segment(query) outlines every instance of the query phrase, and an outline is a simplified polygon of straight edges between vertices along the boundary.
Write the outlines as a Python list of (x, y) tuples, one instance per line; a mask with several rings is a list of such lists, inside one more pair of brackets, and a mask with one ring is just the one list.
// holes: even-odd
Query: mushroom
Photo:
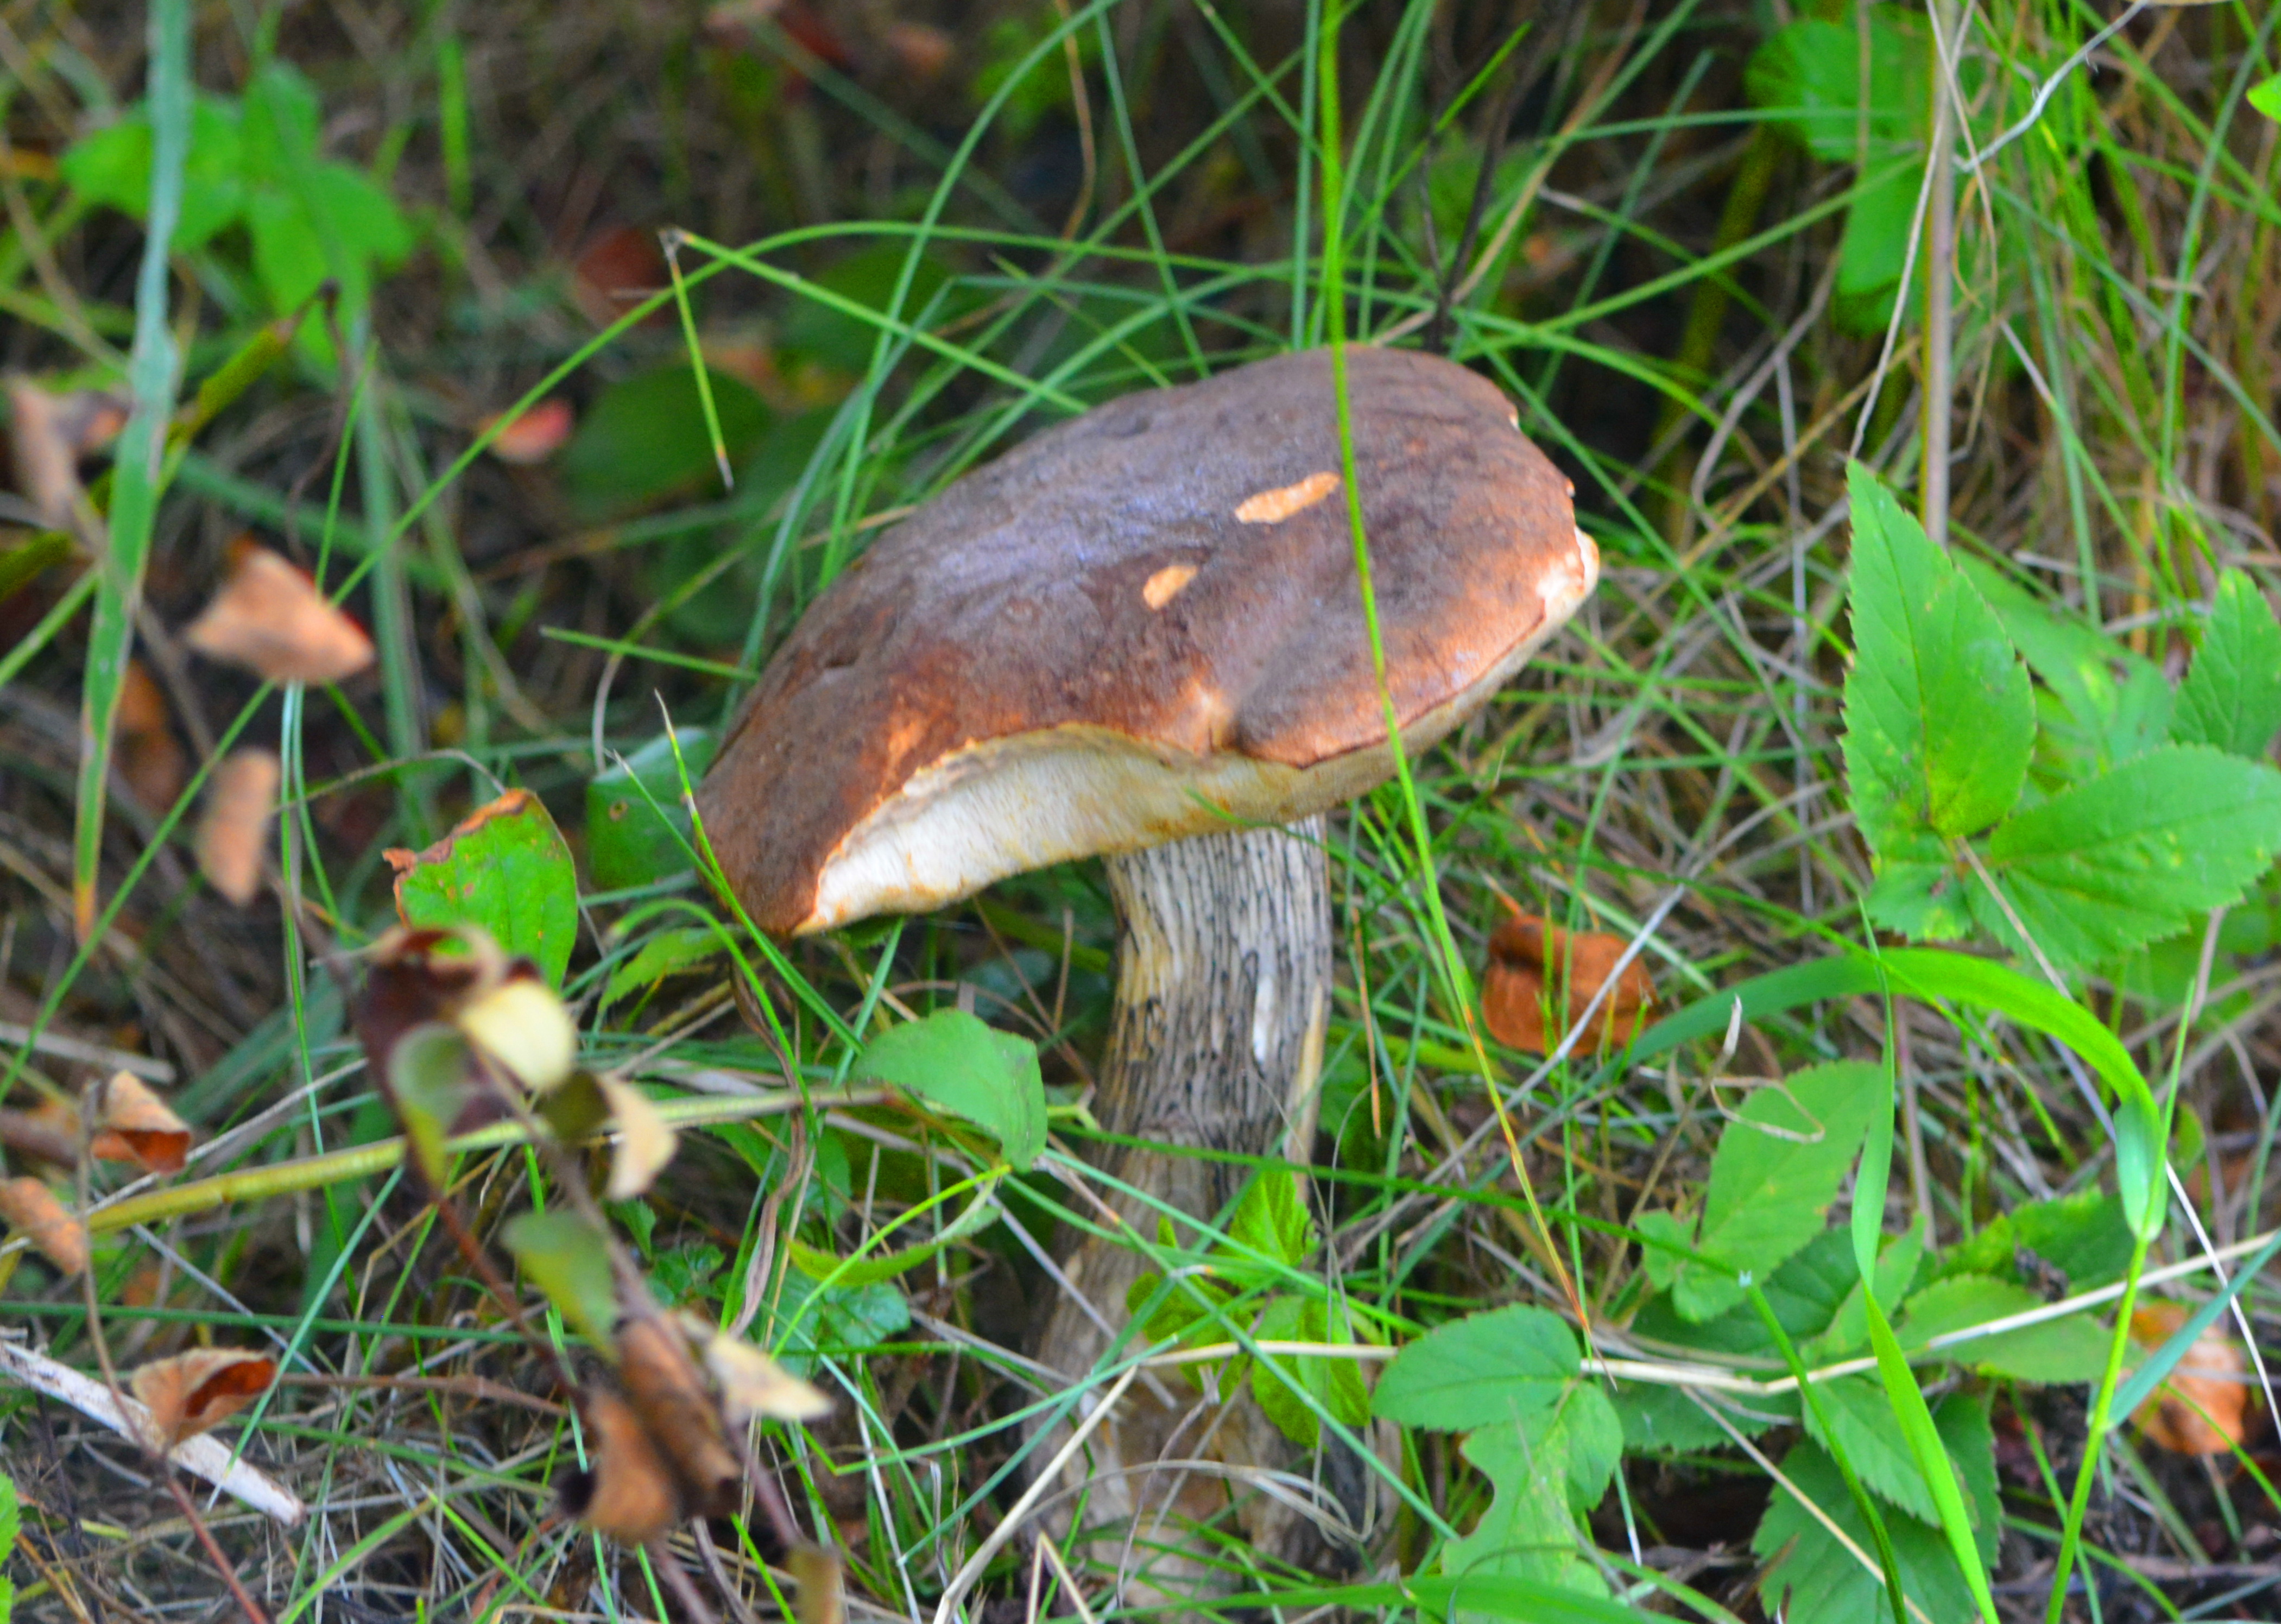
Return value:
[[(1330, 354), (1318, 351), (1280, 355), (1180, 387), (1126, 396), (1054, 428), (949, 486), (876, 543), (823, 592), (785, 641), (726, 737), (696, 802), (726, 880), (763, 931), (799, 936), (877, 915), (933, 910), (1009, 876), (1063, 860), (1103, 856), (1120, 930), (1112, 1029), (1093, 1109), (1104, 1129), (1155, 1144), (1261, 1155), (1310, 1115), (1293, 1090), (1319, 1058), (1334, 958), (1321, 814), (1388, 778), (1395, 767), (1357, 578)], [(1574, 522), (1568, 483), (1518, 429), (1518, 414), (1498, 389), (1460, 366), (1421, 353), (1356, 346), (1346, 352), (1353, 447), (1390, 692), (1405, 751), (1424, 749), (1472, 715), (1574, 612), (1597, 582), (1598, 553)], [(1127, 1248), (1083, 1248), (1069, 1272), (1096, 1309), (1062, 1303), (1045, 1328), (1039, 1356), (1073, 1374), (1094, 1363), (1139, 1265)], [(1239, 1164), (1125, 1149), (1107, 1158), (1115, 1178), (1184, 1211), (1209, 1216), (1233, 1197), (1248, 1172)]]

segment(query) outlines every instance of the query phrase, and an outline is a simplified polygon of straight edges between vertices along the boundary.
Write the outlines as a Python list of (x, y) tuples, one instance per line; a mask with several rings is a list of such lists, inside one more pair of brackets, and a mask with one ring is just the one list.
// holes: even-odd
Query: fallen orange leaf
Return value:
[[(1514, 909), (1492, 933), (1483, 990), (1483, 1015), (1492, 1037), (1513, 1048), (1542, 1055), (1575, 1024), (1595, 995), (1606, 986), (1628, 944), (1624, 938), (1599, 933), (1573, 932)], [(1621, 1046), (1637, 1033), (1653, 1001), (1652, 982), (1637, 962), (1626, 966), (1595, 1015), (1596, 1035), (1587, 1036), (1600, 1049)], [(1548, 1031), (1548, 1003), (1558, 1024)]]
[(170, 711), (165, 694), (140, 660), (129, 659), (120, 689), (116, 714), (118, 770), (137, 800), (154, 813), (171, 807), (188, 776), (188, 757), (172, 731)]
[(220, 894), (239, 909), (250, 905), (259, 893), (270, 817), (274, 808), (282, 772), (278, 757), (266, 749), (251, 748), (234, 752), (215, 768), (197, 838), (196, 853), (199, 868)]
[[(2250, 1391), (2243, 1350), (2219, 1319), (2203, 1331), (2159, 1390), (2138, 1408), (2134, 1418), (2150, 1441), (2170, 1452), (2200, 1456), (2231, 1452), (2245, 1437)], [(2187, 1305), (2161, 1300), (2139, 1306), (2131, 1314), (2132, 1338), (2150, 1349), (2161, 1346), (2183, 1326), (2191, 1314)]]
[(374, 659), (374, 646), (364, 630), (319, 591), (311, 578), (275, 552), (249, 544), (240, 545), (230, 577), (186, 632), (186, 640), (202, 654), (250, 669), (268, 681), (321, 683), (337, 682), (367, 667)]
[[(492, 456), (516, 466), (532, 466), (545, 461), (565, 444), (572, 432), (576, 417), (569, 402), (558, 397), (541, 400), (502, 428), (487, 447)], [(504, 414), (495, 414), (478, 424), (479, 432), (489, 432)]]
[(65, 1275), (76, 1275), (87, 1267), (90, 1253), (86, 1226), (66, 1209), (48, 1186), (37, 1179), (20, 1177), (0, 1181), (0, 1217)]
[(267, 1357), (242, 1349), (198, 1349), (141, 1365), (129, 1374), (131, 1392), (151, 1411), (151, 1424), (161, 1448), (171, 1449), (186, 1438), (205, 1433), (253, 1401), (272, 1384), (276, 1366)]
[(89, 1149), (98, 1159), (130, 1161), (146, 1172), (175, 1172), (183, 1167), (192, 1136), (187, 1125), (135, 1075), (121, 1069), (104, 1086), (100, 1121)]

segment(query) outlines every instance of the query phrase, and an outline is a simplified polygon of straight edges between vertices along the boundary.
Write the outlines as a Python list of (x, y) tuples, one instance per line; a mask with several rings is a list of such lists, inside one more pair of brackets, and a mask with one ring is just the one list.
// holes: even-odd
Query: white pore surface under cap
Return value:
[[(820, 877), (815, 909), (800, 933), (828, 929), (876, 914), (926, 912), (962, 899), (1001, 878), (1059, 862), (1148, 847), (1241, 824), (1284, 824), (1327, 809), (1372, 789), (1393, 774), (1392, 750), (1380, 742), (1300, 769), (1228, 752), (1200, 755), (1156, 750), (1127, 735), (1098, 726), (1071, 725), (977, 743), (924, 769), (842, 839)], [(1403, 723), (1403, 743), (1412, 754), (1440, 740), (1504, 684), (1589, 594), (1600, 572), (1597, 545), (1579, 529), (1574, 555), (1542, 584), (1543, 619), (1453, 698)]]

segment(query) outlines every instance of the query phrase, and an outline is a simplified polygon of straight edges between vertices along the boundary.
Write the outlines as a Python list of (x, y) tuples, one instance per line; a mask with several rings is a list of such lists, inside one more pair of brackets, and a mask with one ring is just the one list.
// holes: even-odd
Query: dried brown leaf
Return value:
[(192, 1138), (189, 1129), (146, 1085), (131, 1073), (121, 1069), (104, 1086), (97, 1129), (90, 1146), (90, 1153), (98, 1159), (132, 1162), (145, 1172), (175, 1172), (182, 1169)]
[(251, 748), (234, 752), (213, 770), (196, 844), (198, 866), (218, 893), (240, 909), (250, 905), (259, 893), (270, 819), (275, 806), (282, 771), (278, 758), (267, 749)]
[[(655, 233), (622, 226), (605, 229), (589, 239), (575, 258), (570, 288), (574, 301), (596, 326), (608, 326), (668, 283), (669, 272)], [(662, 309), (645, 319), (646, 322), (661, 322), (669, 318)]]
[(804, 1543), (789, 1553), (788, 1566), (798, 1586), (793, 1605), (796, 1624), (844, 1624), (847, 1616), (843, 1574), (840, 1562), (835, 1554), (820, 1547)]
[(692, 1354), (687, 1336), (677, 1324), (661, 1317), (646, 1315), (627, 1319), (617, 1329), (619, 1375), (625, 1395), (678, 1484), (684, 1505), (703, 1515), (726, 1515), (736, 1508), (743, 1473), (741, 1466), (728, 1444), (720, 1405), (706, 1387)]
[(253, 1402), (275, 1379), (275, 1365), (267, 1356), (240, 1349), (197, 1349), (139, 1366), (129, 1375), (129, 1389), (150, 1411), (150, 1423), (160, 1448), (170, 1449), (187, 1438), (203, 1434)]
[[(2220, 1319), (2202, 1332), (2161, 1388), (2140, 1406), (2134, 1418), (2150, 1441), (2166, 1450), (2186, 1455), (2227, 1454), (2245, 1439), (2250, 1390), (2243, 1349)], [(2185, 1304), (2160, 1301), (2143, 1304), (2131, 1313), (2132, 1338), (2149, 1348), (2160, 1347), (2184, 1324), (2191, 1312)]]
[(803, 1422), (819, 1419), (830, 1413), (832, 1403), (823, 1392), (786, 1371), (765, 1353), (739, 1338), (724, 1332), (715, 1332), (707, 1340), (702, 1361), (718, 1388), (730, 1421), (740, 1426), (757, 1417)]
[(15, 378), (7, 382), (12, 451), (18, 482), (22, 494), (45, 523), (57, 530), (68, 527), (82, 489), (77, 472), (77, 450), (67, 418), (67, 398), (52, 394), (26, 379)]
[(565, 1512), (594, 1530), (626, 1544), (642, 1545), (671, 1527), (682, 1515), (677, 1486), (657, 1449), (630, 1404), (615, 1393), (597, 1388), (582, 1396), (579, 1406), (592, 1464), (588, 1468), (568, 1474), (561, 1481), (561, 1496)]
[(374, 659), (373, 643), (361, 628), (322, 594), (309, 577), (282, 556), (251, 544), (238, 547), (231, 576), (185, 633), (189, 646), (211, 658), (243, 667), (271, 682), (336, 683), (367, 668)]
[(86, 1268), (90, 1254), (89, 1234), (84, 1224), (70, 1213), (46, 1184), (35, 1178), (19, 1177), (0, 1181), (0, 1217), (65, 1275), (76, 1275)]
[[(1493, 932), (1483, 990), (1483, 1013), (1490, 1033), (1500, 1042), (1526, 1052), (1544, 1054), (1582, 1015), (1587, 1006), (1608, 982), (1628, 944), (1624, 938), (1599, 933), (1573, 932), (1515, 909)], [(1653, 1001), (1653, 984), (1637, 962), (1627, 966), (1601, 1003), (1587, 1041), (1602, 1049), (1622, 1046), (1638, 1032)], [(1548, 1004), (1559, 1025), (1547, 1029)]]
[(616, 1122), (617, 1141), (613, 1155), (607, 1194), (611, 1201), (630, 1201), (646, 1193), (660, 1172), (671, 1162), (677, 1148), (677, 1135), (648, 1098), (630, 1084), (614, 1077), (599, 1076), (595, 1079)]

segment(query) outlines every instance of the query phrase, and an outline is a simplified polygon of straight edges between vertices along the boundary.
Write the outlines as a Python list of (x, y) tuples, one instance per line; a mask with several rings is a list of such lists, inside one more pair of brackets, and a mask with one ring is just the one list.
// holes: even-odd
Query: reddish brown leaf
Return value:
[[(2161, 1388), (2140, 1406), (2134, 1418), (2150, 1441), (2167, 1450), (2190, 1456), (2228, 1453), (2245, 1438), (2250, 1390), (2244, 1352), (2222, 1318), (2202, 1332)], [(2132, 1339), (2150, 1349), (2161, 1346), (2184, 1325), (2191, 1312), (2185, 1304), (2157, 1300), (2135, 1309), (2131, 1316)]]
[(275, 1364), (266, 1356), (239, 1349), (198, 1349), (137, 1367), (128, 1378), (132, 1392), (151, 1411), (151, 1426), (161, 1447), (170, 1449), (185, 1439), (204, 1433), (249, 1404), (270, 1386), (275, 1376)]
[(48, 1186), (37, 1179), (20, 1177), (0, 1181), (0, 1217), (65, 1275), (76, 1275), (86, 1268), (91, 1252), (86, 1226), (66, 1209)]
[(681, 1507), (674, 1479), (630, 1404), (608, 1390), (596, 1389), (583, 1396), (579, 1406), (592, 1463), (588, 1469), (572, 1473), (562, 1481), (561, 1494), (565, 1511), (590, 1527), (625, 1544), (640, 1545), (661, 1535), (680, 1520)]
[(901, 72), (914, 81), (923, 84), (935, 80), (948, 67), (955, 51), (955, 40), (947, 30), (924, 23), (901, 21), (890, 25), (884, 35), (884, 44)]
[(319, 591), (307, 576), (276, 553), (249, 544), (239, 546), (230, 578), (185, 633), (190, 646), (208, 657), (251, 669), (268, 681), (323, 684), (339, 681), (367, 667), (375, 658), (372, 643), (363, 630)]
[[(519, 466), (532, 466), (545, 461), (568, 441), (575, 425), (575, 412), (568, 400), (557, 397), (540, 401), (503, 428), (487, 447), (490, 453), (502, 461)], [(497, 414), (479, 423), (479, 432), (487, 432), (501, 420)]]
[[(622, 226), (606, 229), (591, 237), (574, 259), (571, 295), (582, 311), (599, 327), (613, 324), (631, 308), (667, 285), (669, 275), (655, 233)], [(651, 322), (669, 319), (662, 308), (645, 320)]]
[(132, 1162), (145, 1172), (175, 1172), (183, 1167), (192, 1136), (187, 1125), (135, 1076), (121, 1069), (104, 1086), (100, 1120), (89, 1150), (98, 1159)]
[[(1492, 933), (1483, 992), (1483, 1012), (1488, 1030), (1498, 1041), (1525, 1052), (1544, 1054), (1581, 1017), (1590, 1001), (1606, 984), (1628, 944), (1623, 937), (1568, 931), (1515, 909)], [(1627, 1043), (1640, 1029), (1653, 999), (1653, 986), (1643, 967), (1635, 962), (1627, 967), (1602, 1002), (1585, 1041), (1603, 1050)], [(1557, 1025), (1548, 1030), (1547, 1008)]]
[(199, 868), (220, 895), (239, 908), (249, 906), (259, 893), (270, 819), (275, 805), (282, 769), (277, 757), (263, 748), (236, 750), (216, 767), (211, 780), (206, 806), (197, 836), (196, 849)]

